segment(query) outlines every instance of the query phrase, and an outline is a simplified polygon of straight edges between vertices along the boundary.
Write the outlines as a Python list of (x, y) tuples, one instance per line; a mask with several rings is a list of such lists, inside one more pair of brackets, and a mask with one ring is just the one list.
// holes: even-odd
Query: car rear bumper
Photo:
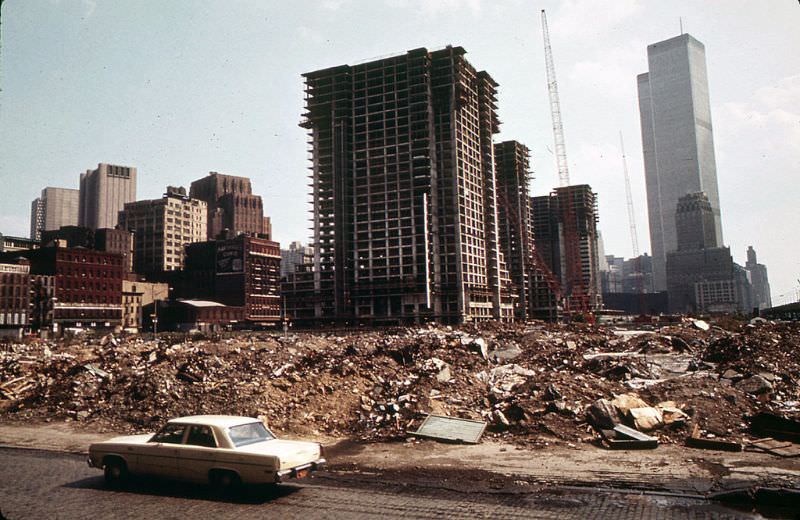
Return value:
[(298, 478), (302, 478), (326, 465), (326, 459), (321, 458), (314, 461), (289, 469), (276, 472), (275, 482), (279, 483), (289, 479)]

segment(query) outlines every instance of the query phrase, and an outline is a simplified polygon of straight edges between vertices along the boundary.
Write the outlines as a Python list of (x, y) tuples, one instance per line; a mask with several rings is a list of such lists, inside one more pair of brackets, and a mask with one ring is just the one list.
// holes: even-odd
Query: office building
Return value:
[[(423, 48), (359, 65), (343, 65), (304, 74), (306, 89), (306, 110), (302, 124), (308, 131), (311, 156), (312, 233), (314, 297), (309, 301), (315, 320), (382, 323), (417, 322), (430, 319), (451, 323), (490, 319), (513, 319), (513, 290), (498, 241), (495, 168), (492, 137), (500, 129), (495, 105), (497, 85), (488, 73), (476, 70), (466, 59), (463, 47), (449, 47), (431, 52)], [(291, 294), (286, 303), (296, 312)]]
[(271, 223), (268, 217), (264, 218), (262, 197), (252, 194), (251, 182), (249, 178), (210, 172), (208, 176), (191, 183), (189, 194), (192, 198), (204, 201), (208, 205), (207, 240), (211, 240), (221, 237), (221, 233), (225, 232), (228, 237), (240, 234), (253, 234), (264, 235), (268, 240), (271, 236)]
[(188, 197), (184, 188), (169, 187), (161, 199), (146, 200), (127, 203), (119, 214), (120, 227), (134, 233), (134, 272), (141, 274), (148, 274), (163, 271), (182, 269), (185, 254), (184, 247), (189, 243), (205, 241), (207, 229), (207, 207), (205, 202)]
[(749, 246), (747, 250), (747, 259), (745, 267), (749, 275), (752, 286), (753, 298), (753, 306), (763, 310), (772, 307), (771, 298), (771, 293), (766, 266), (757, 262), (757, 254), (753, 247)]
[(88, 170), (80, 175), (79, 218), (77, 224), (91, 229), (114, 228), (118, 223), (118, 214), (125, 204), (136, 200), (136, 185), (137, 171), (135, 167), (123, 166), (100, 163), (96, 170)]
[(63, 246), (72, 248), (81, 247), (100, 251), (118, 253), (123, 255), (123, 268), (126, 276), (133, 271), (133, 234), (129, 231), (120, 227), (113, 229), (106, 228), (94, 230), (90, 228), (78, 226), (63, 226), (57, 230), (47, 231), (42, 232), (42, 245), (52, 245), (56, 240), (63, 241)]
[(651, 45), (647, 47), (649, 71), (638, 76), (638, 91), (650, 230), (656, 290), (664, 290), (666, 286), (666, 254), (678, 250), (675, 210), (679, 198), (689, 193), (704, 192), (711, 206), (716, 242), (712, 247), (722, 247), (723, 240), (706, 67), (704, 45), (690, 35), (683, 34)]
[(675, 212), (675, 227), (679, 233), (676, 239), (677, 249), (668, 253), (666, 262), (667, 288), (670, 312), (691, 314), (696, 313), (724, 313), (749, 312), (749, 298), (747, 284), (743, 283), (731, 256), (729, 247), (715, 247), (718, 242), (713, 224), (713, 209), (705, 193), (689, 193), (678, 200)]
[(186, 249), (186, 264), (176, 288), (176, 297), (192, 299), (209, 300), (231, 307), (244, 307), (244, 319), (250, 325), (267, 325), (276, 323), (281, 319), (280, 244), (261, 238), (243, 234), (231, 239), (209, 241), (191, 244)]
[(30, 238), (37, 241), (41, 240), (41, 232), (48, 230), (56, 230), (63, 226), (77, 225), (79, 218), (79, 190), (63, 188), (47, 187), (42, 190), (40, 197), (33, 200), (31, 205)]
[(305, 246), (300, 241), (294, 241), (289, 244), (289, 249), (281, 249), (281, 258), (280, 275), (282, 279), (297, 271), (298, 266), (313, 263), (313, 251), (311, 247)]

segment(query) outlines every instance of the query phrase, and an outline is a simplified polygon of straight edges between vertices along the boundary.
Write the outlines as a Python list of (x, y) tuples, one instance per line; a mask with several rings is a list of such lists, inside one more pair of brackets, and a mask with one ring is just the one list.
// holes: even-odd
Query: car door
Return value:
[(204, 425), (190, 425), (183, 444), (179, 448), (177, 460), (179, 473), (182, 478), (199, 482), (206, 482), (210, 471), (215, 465), (217, 460), (218, 444), (211, 427)]
[(172, 478), (176, 478), (180, 476), (178, 468), (178, 452), (187, 431), (187, 425), (168, 423), (148, 442), (142, 446), (137, 459), (138, 472), (145, 474)]

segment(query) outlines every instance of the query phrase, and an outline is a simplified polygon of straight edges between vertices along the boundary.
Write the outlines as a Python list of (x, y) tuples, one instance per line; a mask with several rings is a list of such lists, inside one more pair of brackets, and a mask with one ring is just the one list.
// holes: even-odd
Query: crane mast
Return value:
[(560, 186), (564, 187), (570, 184), (565, 142), (555, 70), (545, 10), (541, 10), (541, 16), (545, 53), (546, 69), (554, 138), (555, 150)]
[(639, 256), (638, 236), (636, 226), (635, 215), (631, 190), (630, 180), (625, 152), (622, 132), (620, 130), (620, 140), (623, 166), (628, 215), (633, 253), (633, 257), (635, 258)]

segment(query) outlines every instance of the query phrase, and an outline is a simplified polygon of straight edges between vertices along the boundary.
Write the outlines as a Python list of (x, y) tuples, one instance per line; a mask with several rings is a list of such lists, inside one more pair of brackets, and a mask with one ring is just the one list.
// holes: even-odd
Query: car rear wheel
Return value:
[(107, 485), (114, 488), (119, 487), (127, 481), (129, 475), (127, 467), (124, 461), (116, 458), (113, 458), (106, 461), (104, 467), (104, 477)]
[(238, 474), (232, 471), (225, 471), (219, 470), (211, 473), (210, 480), (212, 487), (218, 494), (225, 495), (231, 495), (241, 490), (242, 486), (241, 480)]

